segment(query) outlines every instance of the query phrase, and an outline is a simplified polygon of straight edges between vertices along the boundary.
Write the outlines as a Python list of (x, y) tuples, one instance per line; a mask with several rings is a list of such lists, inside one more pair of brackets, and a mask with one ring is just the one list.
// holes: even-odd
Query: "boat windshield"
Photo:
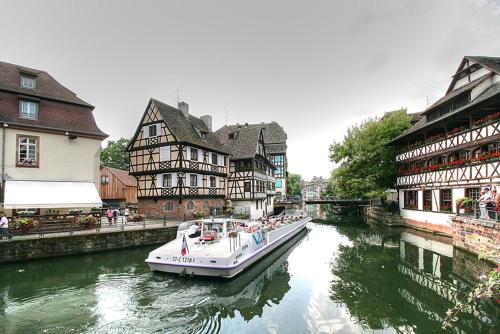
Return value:
[(295, 209), (288, 209), (283, 211), (277, 216), (305, 216), (305, 215), (304, 211)]
[(178, 231), (181, 231), (186, 230), (194, 223), (190, 221), (186, 221), (181, 223), (180, 223), (178, 227)]

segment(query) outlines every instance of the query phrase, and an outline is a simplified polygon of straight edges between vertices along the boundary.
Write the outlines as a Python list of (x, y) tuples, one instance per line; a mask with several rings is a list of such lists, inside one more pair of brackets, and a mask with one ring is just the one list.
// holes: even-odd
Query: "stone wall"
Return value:
[[(180, 204), (178, 199), (160, 199), (156, 200), (152, 199), (138, 199), (138, 210), (148, 218), (163, 218), (164, 216), (168, 219), (174, 219), (178, 220), (193, 219), (195, 211), (203, 211), (206, 218), (211, 214), (210, 210), (220, 205), (221, 208), (226, 205), (224, 199), (220, 198), (192, 198), (194, 199), (184, 198)], [(173, 210), (167, 212), (167, 203), (171, 203), (173, 207)], [(193, 209), (188, 209), (187, 206), (190, 201), (192, 201), (194, 205)], [(205, 207), (208, 202), (208, 208)]]
[(495, 262), (500, 263), (500, 223), (480, 219), (476, 219), (469, 217), (457, 216), (452, 218), (453, 238), (453, 245), (478, 255), (493, 256)]
[(91, 234), (56, 236), (47, 236), (42, 238), (30, 239), (13, 239), (9, 241), (0, 242), (0, 263), (61, 256), (86, 253), (148, 245), (163, 244), (175, 238), (176, 236), (177, 227), (161, 227), (157, 228), (152, 228), (123, 231), (103, 232)]
[(366, 207), (365, 212), (366, 216), (371, 219), (389, 226), (405, 226), (405, 222), (398, 213), (392, 213), (383, 208), (378, 207), (374, 206), (369, 206), (371, 207)]

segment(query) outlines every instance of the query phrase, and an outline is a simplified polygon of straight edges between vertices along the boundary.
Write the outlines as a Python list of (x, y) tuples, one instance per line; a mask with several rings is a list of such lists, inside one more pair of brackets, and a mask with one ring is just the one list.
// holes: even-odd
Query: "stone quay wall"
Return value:
[(158, 227), (152, 228), (118, 231), (109, 231), (96, 233), (67, 235), (61, 236), (52, 236), (48, 235), (42, 238), (15, 238), (9, 241), (0, 242), (0, 263), (62, 256), (95, 252), (149, 245), (162, 244), (172, 240), (176, 237), (177, 227)]
[(500, 264), (500, 223), (496, 222), (479, 219), (475, 219), (471, 217), (459, 216), (452, 217), (453, 239), (453, 245), (457, 247), (481, 256), (485, 256), (497, 263)]

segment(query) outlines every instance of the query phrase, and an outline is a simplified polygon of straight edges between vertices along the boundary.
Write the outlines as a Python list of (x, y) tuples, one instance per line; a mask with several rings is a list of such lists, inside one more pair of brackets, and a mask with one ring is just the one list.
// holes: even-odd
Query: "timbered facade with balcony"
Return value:
[(240, 209), (246, 208), (252, 218), (258, 218), (274, 212), (274, 200), (276, 191), (274, 173), (275, 168), (268, 158), (266, 151), (266, 144), (264, 138), (264, 132), (263, 128), (245, 125), (235, 127), (233, 131), (228, 132), (223, 128), (216, 132), (225, 150), (230, 153), (229, 171), (227, 191), (227, 197), (235, 208), (236, 212)]
[(464, 57), (452, 79), (445, 95), (422, 113), (422, 118), (407, 131), (391, 142), (397, 149), (396, 161), (398, 168), (397, 185), (402, 216), (409, 221), (422, 222), (449, 227), (449, 214), (457, 211), (455, 203), (457, 199), (465, 196), (477, 201), (481, 187), (500, 184), (500, 57)]
[(186, 103), (180, 102), (177, 109), (152, 98), (148, 104), (134, 136), (127, 149), (130, 157), (129, 173), (137, 179), (138, 203), (139, 210), (148, 216), (177, 218), (192, 217), (195, 211), (203, 211), (207, 216), (216, 208), (222, 208), (226, 194), (227, 171), (228, 157), (211, 128), (211, 116), (203, 116), (199, 118), (189, 114), (189, 109)]

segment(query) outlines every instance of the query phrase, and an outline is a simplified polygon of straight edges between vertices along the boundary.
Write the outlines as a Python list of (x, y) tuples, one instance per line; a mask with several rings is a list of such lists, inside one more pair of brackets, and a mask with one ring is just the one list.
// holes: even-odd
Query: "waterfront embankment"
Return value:
[(64, 233), (47, 234), (42, 237), (34, 235), (15, 237), (10, 240), (0, 241), (0, 263), (55, 257), (88, 253), (150, 245), (162, 244), (174, 239), (176, 235), (177, 227), (177, 223), (173, 222), (165, 224), (152, 222), (142, 225), (133, 225), (122, 227), (102, 228), (98, 231), (94, 230), (86, 231), (76, 231), (70, 234)]

